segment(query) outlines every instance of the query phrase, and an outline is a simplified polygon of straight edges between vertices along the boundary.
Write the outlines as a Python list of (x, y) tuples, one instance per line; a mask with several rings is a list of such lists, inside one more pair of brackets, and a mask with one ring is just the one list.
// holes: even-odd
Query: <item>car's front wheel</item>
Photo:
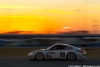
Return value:
[(66, 58), (69, 60), (76, 60), (76, 58), (77, 58), (75, 53), (73, 52), (71, 52), (67, 54)]
[(44, 54), (40, 52), (38, 52), (37, 54), (36, 52), (35, 59), (39, 60), (43, 60), (44, 58)]

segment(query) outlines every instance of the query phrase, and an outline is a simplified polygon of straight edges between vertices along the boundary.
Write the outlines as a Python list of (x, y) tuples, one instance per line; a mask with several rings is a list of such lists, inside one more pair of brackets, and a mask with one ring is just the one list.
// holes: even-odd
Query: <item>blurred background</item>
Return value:
[[(100, 43), (100, 38), (98, 37), (84, 37), (83, 34), (89, 34), (91, 35), (96, 34), (100, 34), (100, 26), (99, 28), (100, 22), (99, 16), (100, 12), (100, 0), (12, 0), (0, 0), (0, 46), (31, 46), (35, 47), (40, 46), (46, 47), (44, 46), (49, 46), (55, 43), (61, 42), (71, 44), (77, 46), (82, 46), (82, 44), (88, 44), (89, 47), (98, 47)], [(82, 34), (81, 37), (77, 37), (76, 35), (72, 37), (67, 37), (66, 35), (68, 34)], [(58, 36), (54, 36), (56, 33)], [(37, 34), (38, 34), (38, 36), (34, 36)], [(59, 34), (60, 35), (62, 36), (60, 38)], [(39, 35), (43, 35), (42, 37)], [(46, 38), (45, 36), (46, 34)], [(52, 34), (52, 38), (51, 36)]]
[(100, 12), (99, 8), (100, 5), (99, 0), (69, 0), (71, 1), (64, 0), (60, 1), (62, 0), (30, 0), (29, 1), (25, 0), (6, 0), (1, 0), (0, 3), (0, 33), (2, 34), (6, 34), (10, 33), (15, 34), (51, 34), (68, 33), (72, 33), (86, 31), (90, 34), (90, 33), (92, 34), (94, 33), (99, 34), (99, 20), (100, 22), (99, 16)]

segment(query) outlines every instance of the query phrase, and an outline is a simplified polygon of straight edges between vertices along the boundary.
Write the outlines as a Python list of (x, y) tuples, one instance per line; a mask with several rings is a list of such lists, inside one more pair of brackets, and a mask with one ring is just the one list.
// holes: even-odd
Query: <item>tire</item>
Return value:
[(35, 59), (40, 60), (44, 60), (44, 54), (42, 52), (38, 52), (37, 54), (36, 52)]
[(66, 59), (71, 60), (76, 60), (77, 58), (75, 53), (73, 52), (71, 52), (67, 54)]

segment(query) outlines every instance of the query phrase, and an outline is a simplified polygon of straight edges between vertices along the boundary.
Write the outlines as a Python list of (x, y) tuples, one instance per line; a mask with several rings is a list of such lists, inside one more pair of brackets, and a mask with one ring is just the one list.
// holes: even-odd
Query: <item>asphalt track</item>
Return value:
[(50, 60), (36, 61), (38, 60), (29, 61), (25, 58), (0, 58), (0, 67), (71, 67), (70, 65), (74, 65), (72, 67), (76, 67), (75, 66), (77, 67), (77, 65), (80, 67), (85, 67), (83, 65), (89, 66), (91, 65), (94, 66), (92, 65), (99, 66), (100, 67), (100, 59), (91, 59), (77, 60), (73, 61), (65, 60)]

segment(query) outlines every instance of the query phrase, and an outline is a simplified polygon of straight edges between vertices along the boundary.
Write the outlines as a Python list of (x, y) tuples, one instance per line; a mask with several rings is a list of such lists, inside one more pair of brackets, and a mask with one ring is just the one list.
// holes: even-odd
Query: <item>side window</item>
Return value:
[(58, 50), (59, 48), (58, 44), (57, 46), (55, 46), (54, 45), (53, 50)]
[(63, 45), (55, 45), (57, 46), (53, 46), (50, 50), (67, 50), (72, 49), (72, 47)]
[(52, 46), (50, 50), (54, 50), (56, 46), (53, 46), (53, 48)]
[(53, 46), (50, 50), (60, 50), (61, 48), (61, 46), (59, 45), (55, 45), (57, 46)]
[(60, 45), (60, 49), (58, 50), (62, 50), (66, 47), (64, 45)]
[(66, 45), (64, 49), (66, 50), (73, 49), (71, 47), (67, 46)]

